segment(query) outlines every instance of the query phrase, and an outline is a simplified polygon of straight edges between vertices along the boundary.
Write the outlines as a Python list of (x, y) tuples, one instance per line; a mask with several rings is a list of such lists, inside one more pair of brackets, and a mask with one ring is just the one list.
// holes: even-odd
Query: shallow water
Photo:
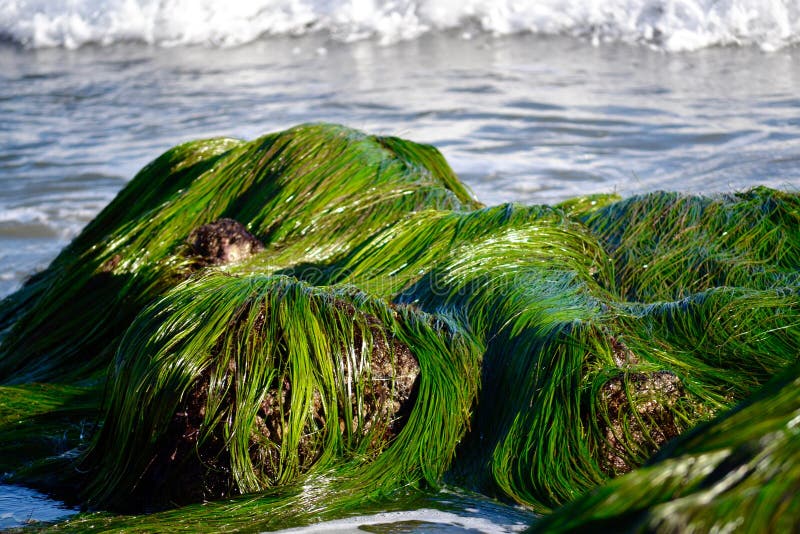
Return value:
[(18, 526), (40, 522), (49, 522), (58, 520), (75, 513), (75, 510), (36, 491), (27, 488), (0, 483), (0, 530), (4, 530)]
[[(285, 534), (308, 533), (331, 533), (368, 532), (385, 534), (419, 533), (445, 533), (460, 534), (481, 532), (487, 534), (508, 534), (523, 531), (536, 519), (535, 515), (519, 507), (507, 505), (476, 494), (469, 494), (464, 492), (443, 490), (437, 494), (413, 499), (406, 510), (393, 510), (322, 522), (306, 527), (285, 529), (280, 531)], [(0, 530), (62, 520), (76, 513), (75, 509), (28, 488), (0, 483)], [(393, 503), (393, 508), (402, 507), (402, 503)]]

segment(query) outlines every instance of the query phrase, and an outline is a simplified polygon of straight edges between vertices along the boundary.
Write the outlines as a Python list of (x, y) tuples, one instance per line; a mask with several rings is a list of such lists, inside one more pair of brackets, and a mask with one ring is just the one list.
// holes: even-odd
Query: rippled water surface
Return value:
[(44, 522), (55, 521), (75, 513), (75, 510), (49, 498), (41, 493), (23, 487), (8, 485), (0, 483), (0, 531), (23, 525)]
[(501, 37), (439, 33), (385, 47), (372, 40), (344, 44), (319, 35), (273, 38), (234, 48), (160, 48), (134, 44), (84, 48), (24, 50), (8, 44), (0, 48), (0, 264), (0, 295), (10, 292), (31, 271), (42, 267), (143, 165), (174, 144), (197, 137), (228, 136), (251, 138), (307, 121), (335, 121), (376, 133), (397, 135), (438, 146), (461, 177), (486, 204), (501, 202), (549, 203), (583, 193), (616, 191), (625, 195), (657, 189), (706, 192), (739, 190), (757, 184), (794, 188), (800, 179), (800, 50), (790, 47), (769, 54), (755, 48), (715, 48), (677, 55), (624, 44), (595, 46), (578, 39), (524, 35)]

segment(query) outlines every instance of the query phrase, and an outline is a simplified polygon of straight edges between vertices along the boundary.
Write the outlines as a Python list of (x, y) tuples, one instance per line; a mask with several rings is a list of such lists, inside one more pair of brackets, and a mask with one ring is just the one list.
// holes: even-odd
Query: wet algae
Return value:
[(47, 528), (57, 530), (111, 529), (228, 531), (283, 528), (392, 506), (449, 485), (514, 502), (544, 516), (530, 528), (546, 532), (591, 527), (649, 531), (781, 528), (798, 522), (800, 398), (797, 349), (800, 345), (800, 195), (763, 188), (712, 197), (659, 192), (625, 199), (610, 195), (577, 198), (555, 206), (480, 205), (433, 147), (326, 124), (307, 124), (248, 142), (218, 138), (178, 145), (145, 167), (49, 266), (0, 303), (0, 461), (6, 480), (39, 488), (84, 506), (87, 512)]

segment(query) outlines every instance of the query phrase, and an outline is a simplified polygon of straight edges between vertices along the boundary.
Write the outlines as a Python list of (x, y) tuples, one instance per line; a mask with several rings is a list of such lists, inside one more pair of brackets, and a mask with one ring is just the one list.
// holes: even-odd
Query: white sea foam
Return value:
[(800, 0), (396, 0), (63, 0), (0, 0), (0, 36), (30, 47), (78, 47), (88, 43), (109, 44), (124, 41), (135, 41), (166, 46), (193, 44), (228, 46), (246, 43), (267, 35), (300, 35), (311, 32), (325, 32), (339, 42), (373, 38), (385, 43), (415, 38), (425, 33), (458, 29), (466, 39), (478, 32), (501, 35), (525, 32), (574, 35), (599, 43), (613, 41), (640, 43), (670, 51), (683, 51), (723, 45), (754, 45), (766, 50), (774, 50), (800, 42)]
[[(449, 512), (431, 509), (419, 509), (410, 511), (386, 512), (337, 520), (328, 521), (304, 527), (282, 530), (283, 534), (303, 534), (365, 532), (360, 527), (373, 525), (408, 524), (428, 523), (434, 525), (447, 526), (451, 531), (480, 532), (488, 534), (507, 534), (524, 531), (528, 525), (516, 522), (509, 524), (502, 521), (493, 521), (479, 516), (464, 516)], [(410, 532), (411, 530), (400, 529), (396, 527), (390, 531), (399, 532)]]
[(30, 238), (49, 237), (68, 240), (74, 237), (86, 223), (92, 219), (102, 208), (105, 203), (93, 202), (84, 200), (83, 202), (77, 201), (64, 201), (56, 203), (49, 203), (43, 202), (35, 206), (16, 207), (0, 204), (0, 238)]

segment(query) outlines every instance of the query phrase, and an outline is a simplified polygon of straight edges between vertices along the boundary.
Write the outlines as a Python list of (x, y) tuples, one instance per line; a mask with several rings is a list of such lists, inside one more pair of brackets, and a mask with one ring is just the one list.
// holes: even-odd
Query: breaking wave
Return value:
[(755, 46), (771, 51), (800, 42), (800, 4), (795, 0), (540, 0), (533, 2), (514, 0), (121, 0), (74, 0), (67, 2), (53, 2), (49, 0), (0, 0), (0, 37), (27, 47), (59, 47), (76, 48), (86, 44), (106, 45), (131, 41), (163, 46), (191, 45), (236, 46), (268, 36), (322, 33), (337, 41), (346, 42), (363, 39), (375, 39), (386, 45), (432, 32), (455, 31), (467, 39), (477, 34), (504, 35), (523, 33), (578, 36), (596, 43), (619, 42), (642, 44), (669, 51), (690, 51), (712, 46)]

